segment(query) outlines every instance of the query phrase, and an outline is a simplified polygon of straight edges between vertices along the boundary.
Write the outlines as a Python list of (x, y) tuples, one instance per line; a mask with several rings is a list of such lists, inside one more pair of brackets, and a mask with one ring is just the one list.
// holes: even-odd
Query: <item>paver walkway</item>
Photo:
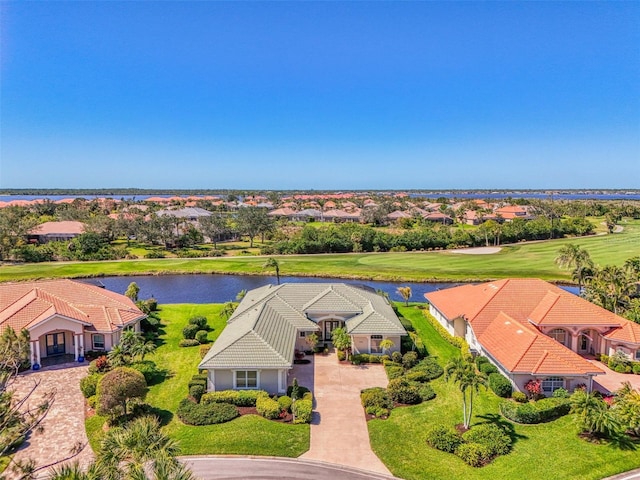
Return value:
[(619, 373), (609, 369), (604, 363), (594, 360), (589, 360), (592, 364), (605, 371), (605, 374), (595, 376), (593, 380), (594, 388), (604, 393), (611, 393), (621, 388), (623, 383), (627, 382), (631, 383), (632, 387), (636, 389), (640, 389), (640, 375)]
[[(41, 433), (33, 433), (16, 453), (13, 459), (18, 460), (33, 459), (37, 466), (47, 465), (67, 458), (76, 444), (87, 444), (84, 422), (85, 418), (84, 400), (79, 387), (80, 379), (87, 375), (88, 365), (84, 364), (68, 364), (50, 367), (37, 371), (30, 371), (20, 375), (16, 380), (14, 387), (18, 395), (23, 394), (31, 389), (35, 382), (41, 382), (28, 401), (33, 406), (37, 404), (46, 392), (55, 391), (55, 400), (49, 412), (41, 424), (44, 428)], [(79, 461), (81, 465), (87, 465), (93, 458), (93, 452), (88, 444), (72, 461)], [(12, 478), (8, 471), (7, 477)]]
[[(324, 461), (390, 475), (389, 471), (371, 450), (365, 416), (360, 401), (360, 391), (364, 388), (379, 386), (386, 387), (388, 382), (383, 367), (379, 365), (365, 365), (359, 366), (339, 364), (336, 355), (314, 355), (313, 390), (315, 401), (314, 416), (311, 428), (311, 449), (299, 458)], [(306, 385), (299, 379), (301, 385)]]

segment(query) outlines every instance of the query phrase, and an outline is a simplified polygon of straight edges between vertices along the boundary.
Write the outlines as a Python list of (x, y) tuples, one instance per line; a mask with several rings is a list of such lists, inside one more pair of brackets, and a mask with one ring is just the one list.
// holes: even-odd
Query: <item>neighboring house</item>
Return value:
[(403, 211), (397, 210), (393, 212), (392, 212), (387, 215), (387, 219), (391, 221), (395, 221), (396, 222), (402, 219), (411, 219), (412, 215), (409, 213)]
[(33, 241), (34, 240), (41, 244), (54, 241), (68, 241), (82, 234), (85, 230), (85, 226), (82, 222), (74, 221), (60, 221), (58, 222), (46, 222), (32, 229), (28, 234), (28, 238)]
[(605, 373), (584, 357), (600, 353), (611, 355), (621, 351), (632, 360), (640, 360), (640, 326), (541, 279), (507, 279), (476, 285), (466, 285), (424, 294), (430, 304), (430, 312), (452, 335), (465, 338), (473, 352), (484, 355), (508, 378), (518, 390), (523, 390), (527, 381), (534, 378), (541, 380), (544, 391), (548, 394), (559, 388), (572, 389), (583, 383), (590, 389), (593, 376)]
[(495, 215), (499, 217), (503, 221), (511, 221), (516, 218), (520, 218), (524, 220), (530, 220), (534, 218), (534, 216), (530, 214), (528, 210), (525, 206), (513, 205), (508, 205), (494, 210)]
[(289, 217), (293, 220), (298, 221), (322, 221), (323, 217), (323, 212), (317, 209), (312, 208), (308, 208), (294, 213)]
[(119, 343), (121, 333), (124, 328), (132, 328), (139, 332), (139, 322), (147, 316), (127, 297), (95, 286), (69, 280), (53, 280), (46, 281), (0, 284), (0, 331), (10, 325), (16, 332), (26, 329), (30, 332), (31, 363), (40, 365), (42, 358), (63, 355), (74, 355), (76, 361), (88, 350), (107, 351)]
[(157, 211), (156, 214), (158, 216), (170, 216), (176, 218), (183, 219), (184, 221), (195, 222), (199, 221), (199, 219), (203, 217), (207, 217), (212, 215), (212, 213), (204, 209), (197, 207), (184, 207), (186, 208), (170, 209), (165, 209)]
[(402, 336), (408, 335), (385, 298), (366, 288), (343, 284), (298, 283), (275, 286), (271, 285), (252, 290), (246, 294), (213, 346), (200, 363), (199, 368), (208, 370), (208, 390), (243, 389), (263, 389), (273, 393), (282, 393), (286, 391), (289, 373), (292, 368), (296, 350), (306, 350), (310, 348), (304, 339), (311, 334), (317, 334), (321, 342), (330, 342), (333, 329), (343, 327), (351, 335), (353, 353), (383, 354), (379, 343), (384, 339), (390, 339), (395, 346), (388, 351), (399, 350)]

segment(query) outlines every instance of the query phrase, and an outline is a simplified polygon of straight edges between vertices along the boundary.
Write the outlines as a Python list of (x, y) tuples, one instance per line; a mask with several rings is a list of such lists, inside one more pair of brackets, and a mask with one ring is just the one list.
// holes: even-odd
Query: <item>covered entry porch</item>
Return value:
[(30, 357), (31, 363), (34, 369), (39, 368), (43, 363), (43, 359), (49, 359), (60, 357), (66, 360), (71, 358), (75, 361), (84, 356), (85, 349), (84, 332), (85, 325), (91, 325), (79, 321), (59, 316), (55, 316), (34, 327), (29, 329), (30, 337)]

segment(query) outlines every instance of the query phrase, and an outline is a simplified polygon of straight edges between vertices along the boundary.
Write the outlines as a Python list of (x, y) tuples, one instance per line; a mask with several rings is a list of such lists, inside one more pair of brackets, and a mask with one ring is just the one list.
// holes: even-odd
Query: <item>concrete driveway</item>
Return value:
[[(71, 363), (62, 365), (44, 368), (38, 371), (29, 371), (19, 375), (14, 385), (14, 389), (18, 395), (23, 395), (27, 392), (39, 381), (39, 385), (29, 399), (29, 404), (34, 407), (47, 391), (55, 391), (54, 403), (42, 423), (43, 429), (42, 433), (33, 433), (23, 444), (14, 456), (15, 460), (33, 459), (38, 467), (55, 463), (69, 457), (74, 447), (78, 444), (87, 445), (80, 454), (74, 457), (72, 461), (77, 461), (86, 466), (93, 458), (93, 453), (88, 443), (84, 425), (85, 415), (84, 399), (79, 388), (80, 379), (87, 374), (88, 364)], [(6, 472), (8, 479), (12, 478), (11, 474)]]
[[(314, 355), (313, 360), (313, 379), (304, 378), (309, 374), (302, 374), (298, 379), (300, 384), (306, 386), (312, 385), (315, 399), (314, 417), (311, 426), (311, 446), (309, 451), (303, 454), (300, 458), (338, 464), (388, 475), (391, 473), (371, 450), (364, 412), (360, 402), (360, 391), (365, 388), (378, 386), (386, 388), (388, 381), (382, 365), (365, 365), (359, 366), (338, 364), (336, 354), (326, 355)], [(311, 379), (313, 383), (307, 383)]]
[(592, 364), (605, 371), (605, 375), (598, 375), (593, 378), (594, 385), (594, 389), (596, 389), (603, 393), (610, 393), (615, 391), (622, 387), (623, 383), (627, 382), (631, 383), (632, 387), (640, 390), (640, 375), (619, 373), (609, 369), (604, 363), (594, 360), (589, 360)]

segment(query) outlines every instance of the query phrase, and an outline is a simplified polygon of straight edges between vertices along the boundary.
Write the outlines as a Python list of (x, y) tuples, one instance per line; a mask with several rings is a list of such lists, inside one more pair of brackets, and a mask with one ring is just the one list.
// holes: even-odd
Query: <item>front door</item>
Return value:
[(47, 356), (61, 355), (66, 353), (65, 342), (65, 337), (64, 333), (56, 333), (52, 334), (46, 334), (46, 344)]
[(338, 321), (331, 320), (327, 320), (325, 321), (324, 322), (324, 335), (323, 339), (326, 341), (330, 341), (331, 339), (331, 334), (333, 330), (340, 327), (342, 322)]

